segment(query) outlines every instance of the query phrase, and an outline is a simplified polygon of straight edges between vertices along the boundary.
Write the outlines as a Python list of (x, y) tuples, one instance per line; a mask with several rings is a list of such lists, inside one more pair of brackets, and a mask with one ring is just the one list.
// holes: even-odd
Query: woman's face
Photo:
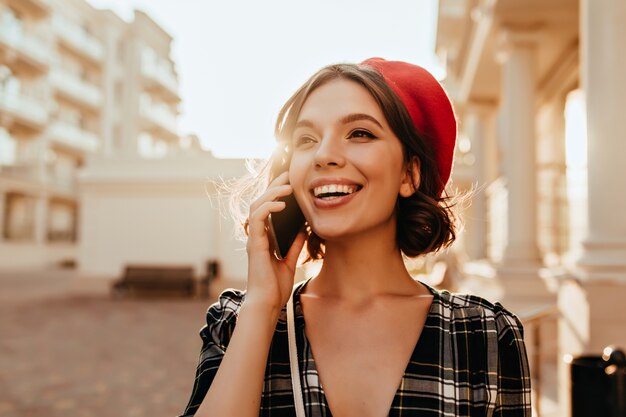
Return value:
[(289, 172), (289, 178), (297, 200), (314, 232), (327, 241), (353, 236), (379, 228), (389, 231), (395, 238), (395, 206), (402, 184), (406, 182), (402, 145), (389, 126), (378, 104), (366, 89), (353, 81), (338, 79), (329, 82), (319, 87), (310, 94), (300, 112), (291, 140), (293, 152)]

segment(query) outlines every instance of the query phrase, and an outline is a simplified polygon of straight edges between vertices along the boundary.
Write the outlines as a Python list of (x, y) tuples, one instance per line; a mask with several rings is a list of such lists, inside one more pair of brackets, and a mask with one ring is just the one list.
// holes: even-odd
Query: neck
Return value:
[(395, 227), (388, 230), (365, 233), (339, 240), (325, 242), (325, 254), (322, 268), (318, 276), (307, 285), (307, 293), (322, 297), (336, 298), (351, 302), (358, 303), (366, 301), (382, 295), (412, 295), (419, 291), (419, 287), (407, 271), (400, 251), (396, 244), (395, 235)]

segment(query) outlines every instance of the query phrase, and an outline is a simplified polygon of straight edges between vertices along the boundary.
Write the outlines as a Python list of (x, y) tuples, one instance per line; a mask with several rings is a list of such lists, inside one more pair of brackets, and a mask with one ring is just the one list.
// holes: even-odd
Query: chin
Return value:
[(315, 234), (325, 241), (340, 240), (351, 236), (359, 232), (355, 228), (348, 225), (344, 222), (337, 223), (331, 222), (323, 224), (317, 224), (311, 227), (311, 228)]
[(311, 228), (314, 233), (325, 241), (340, 238), (349, 234), (349, 230), (346, 230), (345, 224), (337, 224), (328, 223), (324, 224), (316, 224), (311, 226)]

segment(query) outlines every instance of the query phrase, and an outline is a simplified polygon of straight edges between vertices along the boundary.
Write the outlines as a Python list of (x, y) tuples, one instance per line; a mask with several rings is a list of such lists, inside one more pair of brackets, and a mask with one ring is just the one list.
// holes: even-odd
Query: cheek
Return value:
[(373, 151), (364, 151), (354, 155), (355, 165), (368, 177), (370, 181), (382, 182), (391, 189), (401, 182), (401, 178), (403, 162), (403, 158), (400, 150), (387, 148), (380, 148)]
[(294, 188), (294, 190), (297, 194), (300, 189), (304, 187), (305, 173), (305, 166), (304, 162), (301, 157), (294, 155), (291, 160), (288, 172), (289, 172), (289, 182)]

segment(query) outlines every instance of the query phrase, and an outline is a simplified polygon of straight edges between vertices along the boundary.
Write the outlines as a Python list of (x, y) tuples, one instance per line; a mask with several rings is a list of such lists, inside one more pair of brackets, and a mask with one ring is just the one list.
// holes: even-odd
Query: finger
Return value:
[(266, 220), (271, 212), (272, 213), (282, 211), (285, 207), (285, 203), (281, 201), (266, 201), (259, 206), (249, 217), (249, 228), (250, 234), (255, 233), (259, 233), (259, 237), (260, 236), (265, 233), (265, 228)]
[(289, 195), (293, 192), (291, 185), (287, 184), (269, 188), (256, 200), (251, 204), (250, 209), (250, 213), (251, 213), (260, 207), (261, 204), (268, 201), (273, 201), (281, 197)]
[(306, 234), (304, 231), (300, 231), (297, 236), (289, 250), (285, 259), (290, 268), (295, 268), (296, 263), (306, 241)]
[(275, 178), (269, 183), (268, 188), (278, 185), (287, 184), (288, 182), (289, 175), (287, 170), (279, 175)]

